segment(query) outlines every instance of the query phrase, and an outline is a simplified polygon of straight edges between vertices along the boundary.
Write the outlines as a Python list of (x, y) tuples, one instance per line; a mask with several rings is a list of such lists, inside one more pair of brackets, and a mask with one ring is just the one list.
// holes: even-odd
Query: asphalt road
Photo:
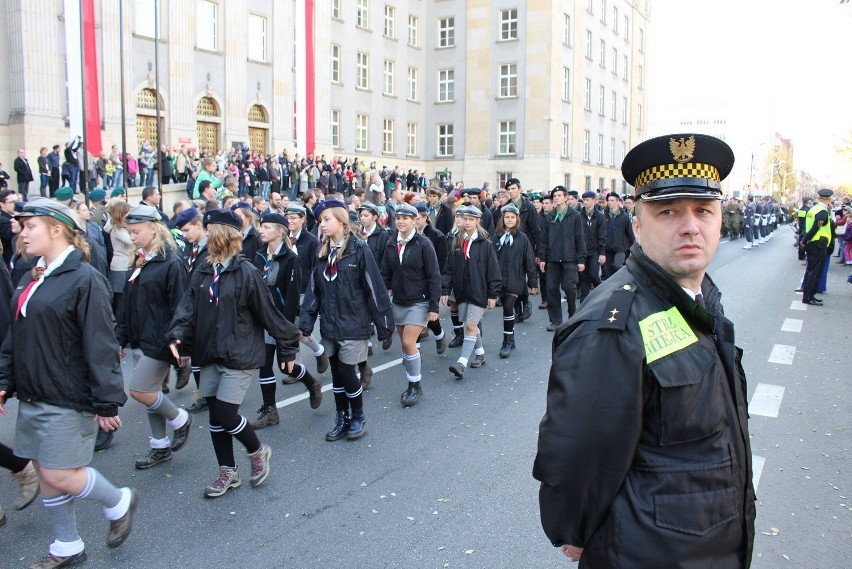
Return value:
[[(551, 338), (545, 311), (534, 310), (533, 320), (517, 325), (517, 348), (508, 360), (498, 360), (502, 323), (500, 311), (489, 311), (484, 322), (487, 364), (455, 382), (447, 368), (455, 359), (455, 349), (438, 357), (431, 339), (423, 343), (424, 396), (414, 408), (401, 409), (398, 397), (406, 386), (397, 337), (388, 353), (378, 348), (370, 364), (378, 370), (365, 400), (368, 433), (359, 441), (325, 442), (324, 435), (333, 425), (334, 404), (328, 391), (319, 410), (311, 410), (300, 385), (278, 387), (282, 424), (258, 432), (273, 449), (272, 473), (265, 485), (253, 490), (247, 483), (248, 460), (237, 442), (235, 447), (244, 485), (213, 501), (202, 497), (202, 490), (218, 473), (204, 414), (198, 415), (189, 443), (171, 461), (147, 471), (136, 471), (132, 463), (147, 450), (148, 427), (143, 406), (130, 400), (121, 414), (125, 424), (111, 449), (96, 455), (92, 464), (117, 484), (137, 487), (142, 500), (132, 537), (116, 551), (105, 547), (106, 524), (97, 504), (81, 500), (77, 508), (80, 533), (87, 545), (88, 567), (308, 567), (411, 568), (565, 567), (571, 564), (548, 542), (539, 525), (536, 481), (531, 477), (538, 423), (544, 411)], [(849, 567), (852, 482), (850, 478), (849, 309), (852, 287), (846, 283), (847, 268), (832, 264), (825, 307), (791, 310), (803, 268), (796, 258), (789, 231), (782, 228), (768, 244), (745, 252), (741, 240), (722, 244), (709, 272), (723, 291), (726, 312), (737, 324), (738, 344), (744, 347), (750, 399), (762, 383), (754, 409), (750, 424), (754, 454), (764, 460), (758, 483), (757, 535), (753, 567)], [(6, 506), (8, 522), (0, 531), (0, 567), (24, 567), (43, 556), (52, 538), (48, 519), (39, 501), (22, 512), (8, 511), (17, 490), (8, 474), (1, 474), (0, 503)], [(8, 417), (0, 418), (0, 441), (13, 442), (15, 402)], [(260, 403), (259, 387), (252, 388), (241, 411), (252, 419)], [(178, 405), (191, 403), (190, 388), (171, 394)], [(800, 326), (800, 333), (781, 330)]]

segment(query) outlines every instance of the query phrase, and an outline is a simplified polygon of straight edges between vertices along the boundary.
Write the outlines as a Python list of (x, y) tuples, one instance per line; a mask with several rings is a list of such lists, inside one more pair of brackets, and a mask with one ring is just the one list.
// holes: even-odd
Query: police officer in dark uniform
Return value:
[(677, 134), (644, 141), (625, 156), (621, 173), (634, 186), (637, 205), (633, 224), (636, 240), (626, 265), (595, 289), (579, 310), (555, 335), (545, 417), (540, 424), (538, 448), (533, 474), (540, 482), (540, 517), (548, 539), (582, 567), (633, 567), (748, 568), (752, 558), (755, 512), (745, 382), (740, 349), (734, 345), (734, 324), (724, 316), (718, 289), (706, 273), (719, 242), (722, 216), (720, 182), (730, 173), (734, 160), (732, 150), (721, 140), (701, 134)]
[(754, 203), (754, 196), (750, 194), (747, 197), (747, 202), (744, 208), (743, 213), (744, 234), (747, 241), (746, 245), (743, 246), (743, 249), (751, 249), (759, 245), (759, 237), (758, 230), (756, 225), (757, 221), (756, 216), (756, 207)]
[(798, 260), (805, 260), (806, 258), (805, 248), (801, 244), (801, 237), (805, 235), (805, 222), (807, 213), (811, 206), (811, 198), (805, 197), (802, 201), (803, 203), (802, 207), (798, 210), (796, 215), (797, 219), (797, 232), (799, 237), (798, 256)]
[(820, 189), (818, 193), (818, 201), (808, 210), (805, 220), (804, 234), (800, 237), (800, 246), (805, 248), (807, 259), (806, 271), (802, 287), (803, 296), (802, 303), (812, 305), (823, 305), (822, 300), (815, 297), (824, 266), (830, 254), (829, 246), (833, 240), (833, 226), (830, 208), (831, 198), (833, 191), (829, 189)]

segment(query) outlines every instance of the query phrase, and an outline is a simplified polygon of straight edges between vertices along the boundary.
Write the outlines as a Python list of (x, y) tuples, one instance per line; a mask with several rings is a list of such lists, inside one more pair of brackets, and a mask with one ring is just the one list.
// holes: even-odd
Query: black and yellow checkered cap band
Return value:
[(713, 165), (702, 163), (675, 163), (658, 165), (644, 171), (638, 175), (633, 185), (638, 189), (650, 183), (658, 180), (674, 178), (702, 178), (711, 180), (718, 183), (721, 179), (718, 169)]

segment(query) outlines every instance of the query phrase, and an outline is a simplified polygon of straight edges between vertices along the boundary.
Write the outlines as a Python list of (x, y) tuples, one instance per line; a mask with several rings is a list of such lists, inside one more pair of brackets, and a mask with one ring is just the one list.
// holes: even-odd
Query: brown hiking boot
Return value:
[(86, 552), (84, 550), (79, 553), (70, 556), (62, 557), (56, 556), (49, 554), (38, 562), (30, 566), (30, 569), (52, 569), (62, 567), (67, 567), (79, 564), (86, 560)]
[(267, 478), (270, 472), (269, 461), (272, 453), (271, 448), (267, 445), (261, 442), (261, 447), (254, 453), (248, 454), (251, 461), (251, 475), (250, 482), (253, 487), (261, 485)]
[(107, 545), (111, 548), (115, 548), (123, 544), (130, 535), (132, 528), (132, 522), (133, 516), (138, 506), (138, 499), (137, 494), (134, 490), (130, 489), (131, 494), (129, 508), (125, 515), (118, 519), (110, 522), (110, 526), (107, 538)]
[(22, 510), (31, 504), (37, 496), (39, 492), (39, 482), (37, 474), (33, 466), (32, 462), (29, 462), (25, 468), (17, 473), (12, 473), (12, 475), (18, 483), (20, 487), (19, 496), (13, 505), (16, 510)]
[(278, 411), (275, 405), (263, 406), (258, 410), (258, 416), (256, 420), (251, 422), (250, 425), (253, 429), (261, 429), (270, 426), (279, 424), (280, 419)]
[(220, 466), (219, 477), (204, 489), (204, 495), (209, 498), (213, 498), (223, 495), (231, 488), (238, 488), (241, 484), (236, 468)]
[(322, 384), (317, 378), (312, 378), (313, 382), (308, 388), (310, 400), (310, 405), (312, 409), (316, 409), (320, 407), (322, 400)]

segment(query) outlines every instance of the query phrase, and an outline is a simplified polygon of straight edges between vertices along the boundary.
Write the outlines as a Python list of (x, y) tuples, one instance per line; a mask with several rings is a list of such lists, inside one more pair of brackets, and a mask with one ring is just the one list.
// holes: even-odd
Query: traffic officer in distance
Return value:
[(628, 153), (621, 167), (624, 178), (634, 186), (637, 202), (633, 228), (637, 239), (625, 266), (593, 291), (572, 319), (555, 334), (545, 416), (542, 420), (533, 475), (540, 481), (541, 522), (550, 541), (583, 568), (632, 567), (747, 568), (751, 562), (755, 513), (744, 372), (741, 366), (742, 351), (734, 345), (734, 325), (723, 315), (720, 292), (705, 272), (719, 244), (722, 214), (720, 183), (730, 172), (735, 157), (722, 140), (699, 134), (679, 134), (646, 140)]
[(812, 305), (823, 305), (822, 300), (815, 297), (824, 266), (830, 254), (828, 248), (833, 238), (833, 230), (829, 208), (833, 191), (829, 189), (820, 189), (818, 193), (818, 202), (807, 211), (804, 228), (805, 232), (800, 241), (800, 246), (805, 248), (807, 259), (806, 271), (802, 287), (803, 294), (802, 303)]

